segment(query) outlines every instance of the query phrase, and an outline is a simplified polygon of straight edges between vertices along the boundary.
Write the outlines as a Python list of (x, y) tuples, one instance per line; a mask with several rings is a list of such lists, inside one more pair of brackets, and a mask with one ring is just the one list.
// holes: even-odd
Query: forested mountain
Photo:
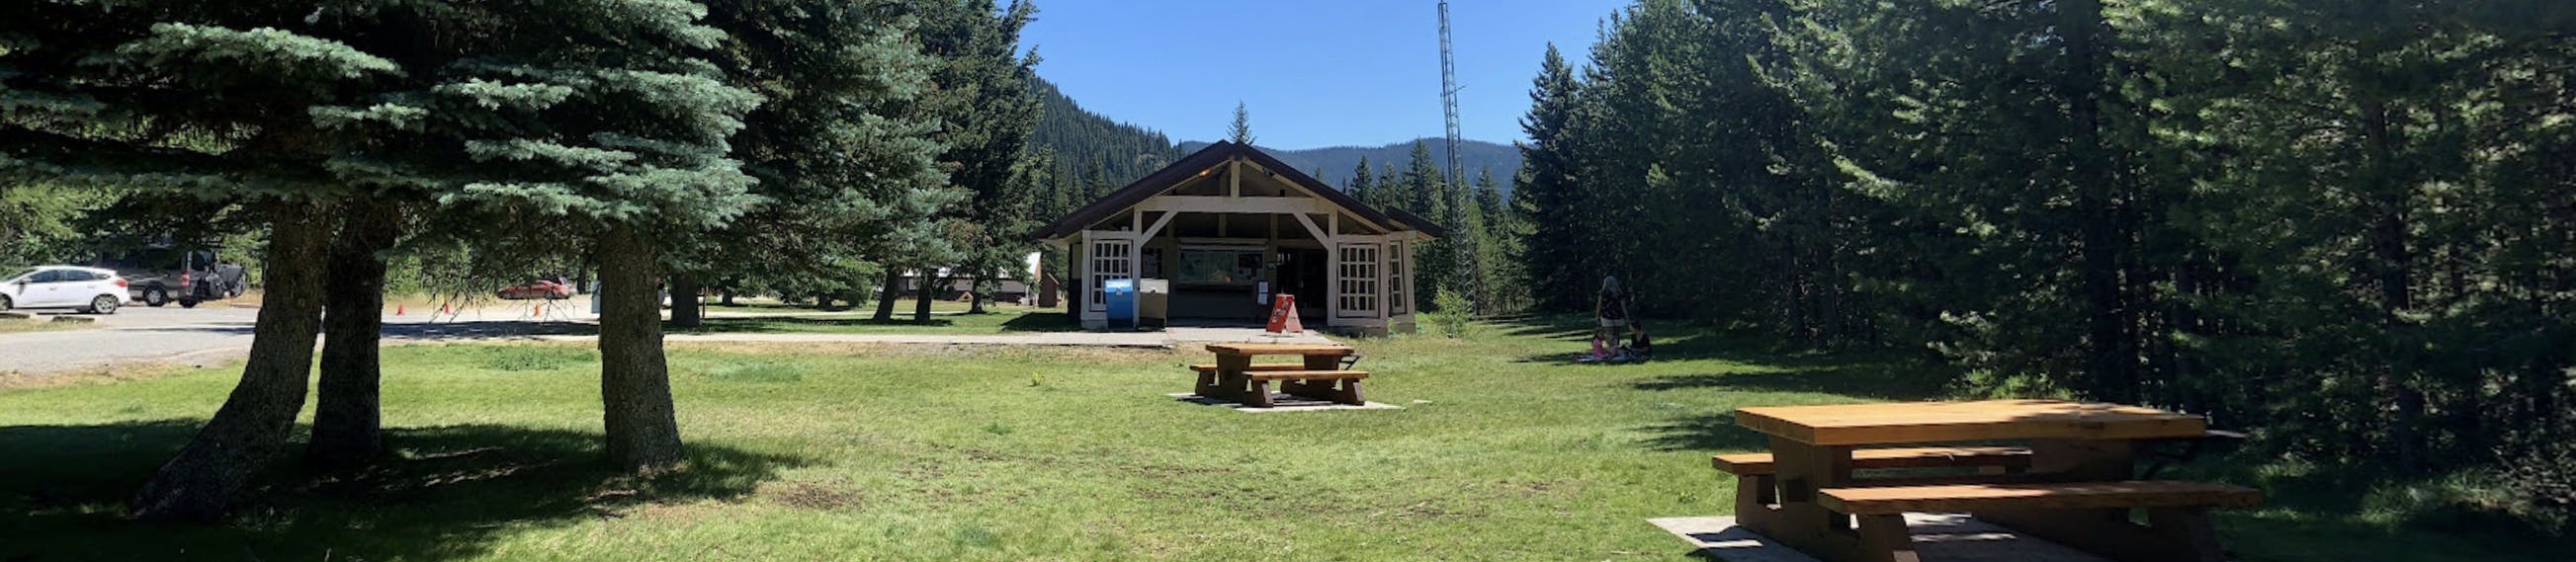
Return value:
[(2271, 454), (2406, 476), (2465, 469), (2509, 476), (2512, 496), (2575, 515), (2576, 379), (2576, 165), (2576, 3), (2535, 1), (2457, 3), (2363, 0), (2333, 2), (2045, 0), (1914, 2), (1644, 0), (1613, 18), (1585, 63), (1550, 50), (1535, 83), (1518, 203), (1532, 231), (1525, 240), (1533, 296), (1546, 309), (1589, 312), (1600, 278), (1613, 273), (1637, 290), (1642, 313), (1758, 327), (1795, 346), (1927, 348), (1968, 373), (1968, 391), (2014, 396), (2055, 395), (2173, 407), (2256, 432)]
[[(1261, 147), (1265, 151), (1304, 172), (1313, 173), (1320, 169), (1323, 173), (1317, 178), (1337, 187), (1347, 187), (1357, 163), (1364, 159), (1374, 164), (1403, 163), (1408, 159), (1414, 140), (1377, 147), (1331, 147), (1295, 150)], [(1494, 174), (1501, 193), (1508, 194), (1513, 190), (1513, 172), (1519, 168), (1522, 156), (1517, 149), (1509, 145), (1462, 139), (1459, 164), (1468, 178), (1488, 169)], [(1427, 137), (1419, 140), (1430, 147), (1434, 161), (1445, 165), (1447, 152), (1443, 138)], [(1205, 146), (1206, 142), (1190, 141), (1181, 144), (1181, 152), (1186, 153)]]
[[(1041, 210), (1060, 215), (1099, 195), (1122, 186), (1208, 144), (1199, 140), (1173, 144), (1162, 132), (1123, 122), (1087, 110), (1041, 77), (1033, 83), (1044, 105), (1029, 146), (1032, 162), (1044, 162), (1045, 175), (1036, 179), (1045, 186), (1040, 203)], [(1410, 161), (1414, 141), (1375, 147), (1335, 147), (1295, 150), (1262, 148), (1302, 172), (1313, 174), (1330, 185), (1347, 189), (1354, 169), (1364, 159), (1373, 165), (1402, 166)], [(1520, 150), (1506, 144), (1463, 140), (1460, 163), (1469, 179), (1490, 170), (1500, 194), (1508, 195), (1521, 160)], [(1446, 151), (1441, 138), (1423, 138), (1435, 165), (1445, 165)]]
[(1106, 175), (1113, 189), (1162, 167), (1182, 154), (1163, 133), (1111, 119), (1084, 109), (1074, 100), (1066, 96), (1051, 82), (1039, 78), (1034, 81), (1043, 106), (1031, 140), (1031, 150), (1043, 148), (1050, 152), (1057, 173), (1069, 176), (1082, 175), (1087, 181), (1094, 176)]

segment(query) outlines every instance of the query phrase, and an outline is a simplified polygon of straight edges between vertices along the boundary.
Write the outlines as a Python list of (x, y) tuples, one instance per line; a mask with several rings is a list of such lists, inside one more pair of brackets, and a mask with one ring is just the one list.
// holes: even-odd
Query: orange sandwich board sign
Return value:
[(1275, 334), (1295, 334), (1303, 332), (1302, 323), (1296, 312), (1293, 294), (1282, 294), (1274, 295), (1273, 302), (1273, 311), (1265, 331)]

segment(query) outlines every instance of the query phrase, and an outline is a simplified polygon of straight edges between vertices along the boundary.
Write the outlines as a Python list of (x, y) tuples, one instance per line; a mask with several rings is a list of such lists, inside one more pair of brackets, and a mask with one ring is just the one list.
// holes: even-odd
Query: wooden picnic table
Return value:
[[(2208, 427), (2205, 418), (2135, 406), (2046, 400), (1873, 404), (1739, 408), (1736, 423), (1768, 435), (1773, 463), (1758, 468), (1777, 471), (1757, 480), (1777, 486), (1759, 490), (1739, 489), (1738, 523), (1794, 548), (1829, 561), (1915, 560), (1902, 518), (1904, 510), (1960, 510), (2026, 535), (2125, 560), (2215, 560), (2220, 556), (2203, 508), (2242, 507), (2260, 497), (2253, 490), (2215, 484), (2132, 481), (2141, 440), (2202, 438)], [(1922, 449), (1864, 449), (1860, 446), (2027, 440), (2023, 473), (1872, 478), (1855, 475), (1855, 450), (1865, 466), (1880, 456), (1921, 457)], [(2151, 526), (2130, 524), (2131, 507), (2149, 508)]]
[[(1272, 407), (1276, 404), (1270, 394), (1269, 383), (1280, 382), (1280, 392), (1346, 404), (1366, 405), (1359, 384), (1369, 373), (1342, 369), (1342, 359), (1356, 353), (1352, 348), (1334, 344), (1244, 343), (1218, 343), (1205, 346), (1216, 355), (1216, 364), (1193, 366), (1199, 375), (1195, 393), (1200, 396), (1236, 401), (1255, 407)], [(1266, 356), (1301, 356), (1301, 363), (1280, 365), (1255, 365), (1252, 358)]]

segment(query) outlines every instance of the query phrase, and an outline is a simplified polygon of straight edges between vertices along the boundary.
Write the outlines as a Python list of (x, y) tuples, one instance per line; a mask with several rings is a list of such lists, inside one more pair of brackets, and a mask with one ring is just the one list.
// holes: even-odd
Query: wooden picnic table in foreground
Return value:
[[(1737, 424), (1769, 435), (1770, 454), (1717, 455), (1717, 467), (1739, 476), (1738, 522), (1748, 528), (1827, 561), (1918, 561), (1901, 515), (1907, 511), (1963, 512), (2022, 533), (2123, 561), (2223, 561), (2206, 510), (2216, 507), (2250, 507), (2259, 503), (2259, 493), (2249, 488), (2193, 482), (2135, 480), (2135, 462), (2144, 441), (2202, 438), (2208, 430), (2205, 418), (2137, 406), (2045, 400), (1749, 407), (1736, 410)], [(1858, 470), (1977, 468), (1979, 473), (1864, 477)], [(1864, 448), (1870, 446), (2023, 440), (2028, 446)], [(2146, 510), (2148, 525), (2130, 523), (2132, 508)]]
[[(1205, 346), (1216, 355), (1216, 364), (1192, 366), (1198, 374), (1195, 395), (1235, 401), (1254, 407), (1266, 408), (1276, 406), (1268, 386), (1277, 381), (1282, 393), (1353, 405), (1366, 405), (1359, 383), (1370, 373), (1345, 369), (1341, 361), (1357, 352), (1349, 347), (1335, 344), (1254, 343), (1218, 343)], [(1255, 365), (1252, 358), (1265, 355), (1288, 355), (1302, 357), (1301, 363)]]

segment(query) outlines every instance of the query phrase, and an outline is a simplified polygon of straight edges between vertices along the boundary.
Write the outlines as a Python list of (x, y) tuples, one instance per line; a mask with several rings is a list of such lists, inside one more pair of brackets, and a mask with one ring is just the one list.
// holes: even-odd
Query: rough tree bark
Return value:
[(670, 278), (671, 311), (670, 325), (676, 327), (697, 327), (703, 325), (702, 299), (700, 295), (702, 288), (694, 276), (686, 274), (672, 274)]
[(324, 343), (315, 417), (306, 459), (309, 465), (328, 471), (348, 470), (377, 459), (383, 452), (380, 400), (381, 368), (379, 354), (387, 264), (381, 253), (393, 247), (400, 235), (400, 210), (396, 206), (378, 202), (352, 203), (342, 215), (339, 233), (330, 243)]
[(216, 414), (172, 460), (162, 466), (128, 503), (133, 518), (151, 520), (207, 520), (218, 516), (282, 451), (305, 400), (324, 296), (325, 256), (331, 222), (327, 203), (276, 203), (264, 274), (266, 294), (254, 328), (254, 340), (240, 381)]
[(2122, 283), (2120, 270), (2131, 242), (2128, 230), (2120, 219), (2120, 189), (2113, 158), (2103, 140), (2104, 123), (2101, 110), (2109, 64), (2104, 46), (2106, 29), (2100, 0), (2069, 0), (2059, 6), (2069, 68), (2059, 90), (2069, 107), (2069, 162), (2080, 222), (2081, 292), (2087, 306), (2088, 362), (2096, 399), (2133, 404), (2138, 398), (2137, 354), (2132, 335), (2134, 321)]
[(602, 389), (606, 452), (611, 463), (636, 472), (651, 472), (676, 465), (683, 459), (682, 442), (677, 429), (663, 346), (663, 334), (658, 294), (661, 269), (657, 250), (646, 236), (630, 226), (619, 225), (606, 230), (599, 245), (602, 310), (599, 345), (602, 359)]
[(893, 317), (895, 302), (903, 292), (901, 288), (901, 276), (900, 271), (893, 267), (889, 266), (876, 310), (872, 318), (877, 321), (890, 321)]
[(930, 321), (932, 304), (936, 297), (934, 287), (942, 281), (925, 267), (924, 273), (917, 281), (917, 299), (915, 307), (913, 322), (918, 323), (926, 323)]

